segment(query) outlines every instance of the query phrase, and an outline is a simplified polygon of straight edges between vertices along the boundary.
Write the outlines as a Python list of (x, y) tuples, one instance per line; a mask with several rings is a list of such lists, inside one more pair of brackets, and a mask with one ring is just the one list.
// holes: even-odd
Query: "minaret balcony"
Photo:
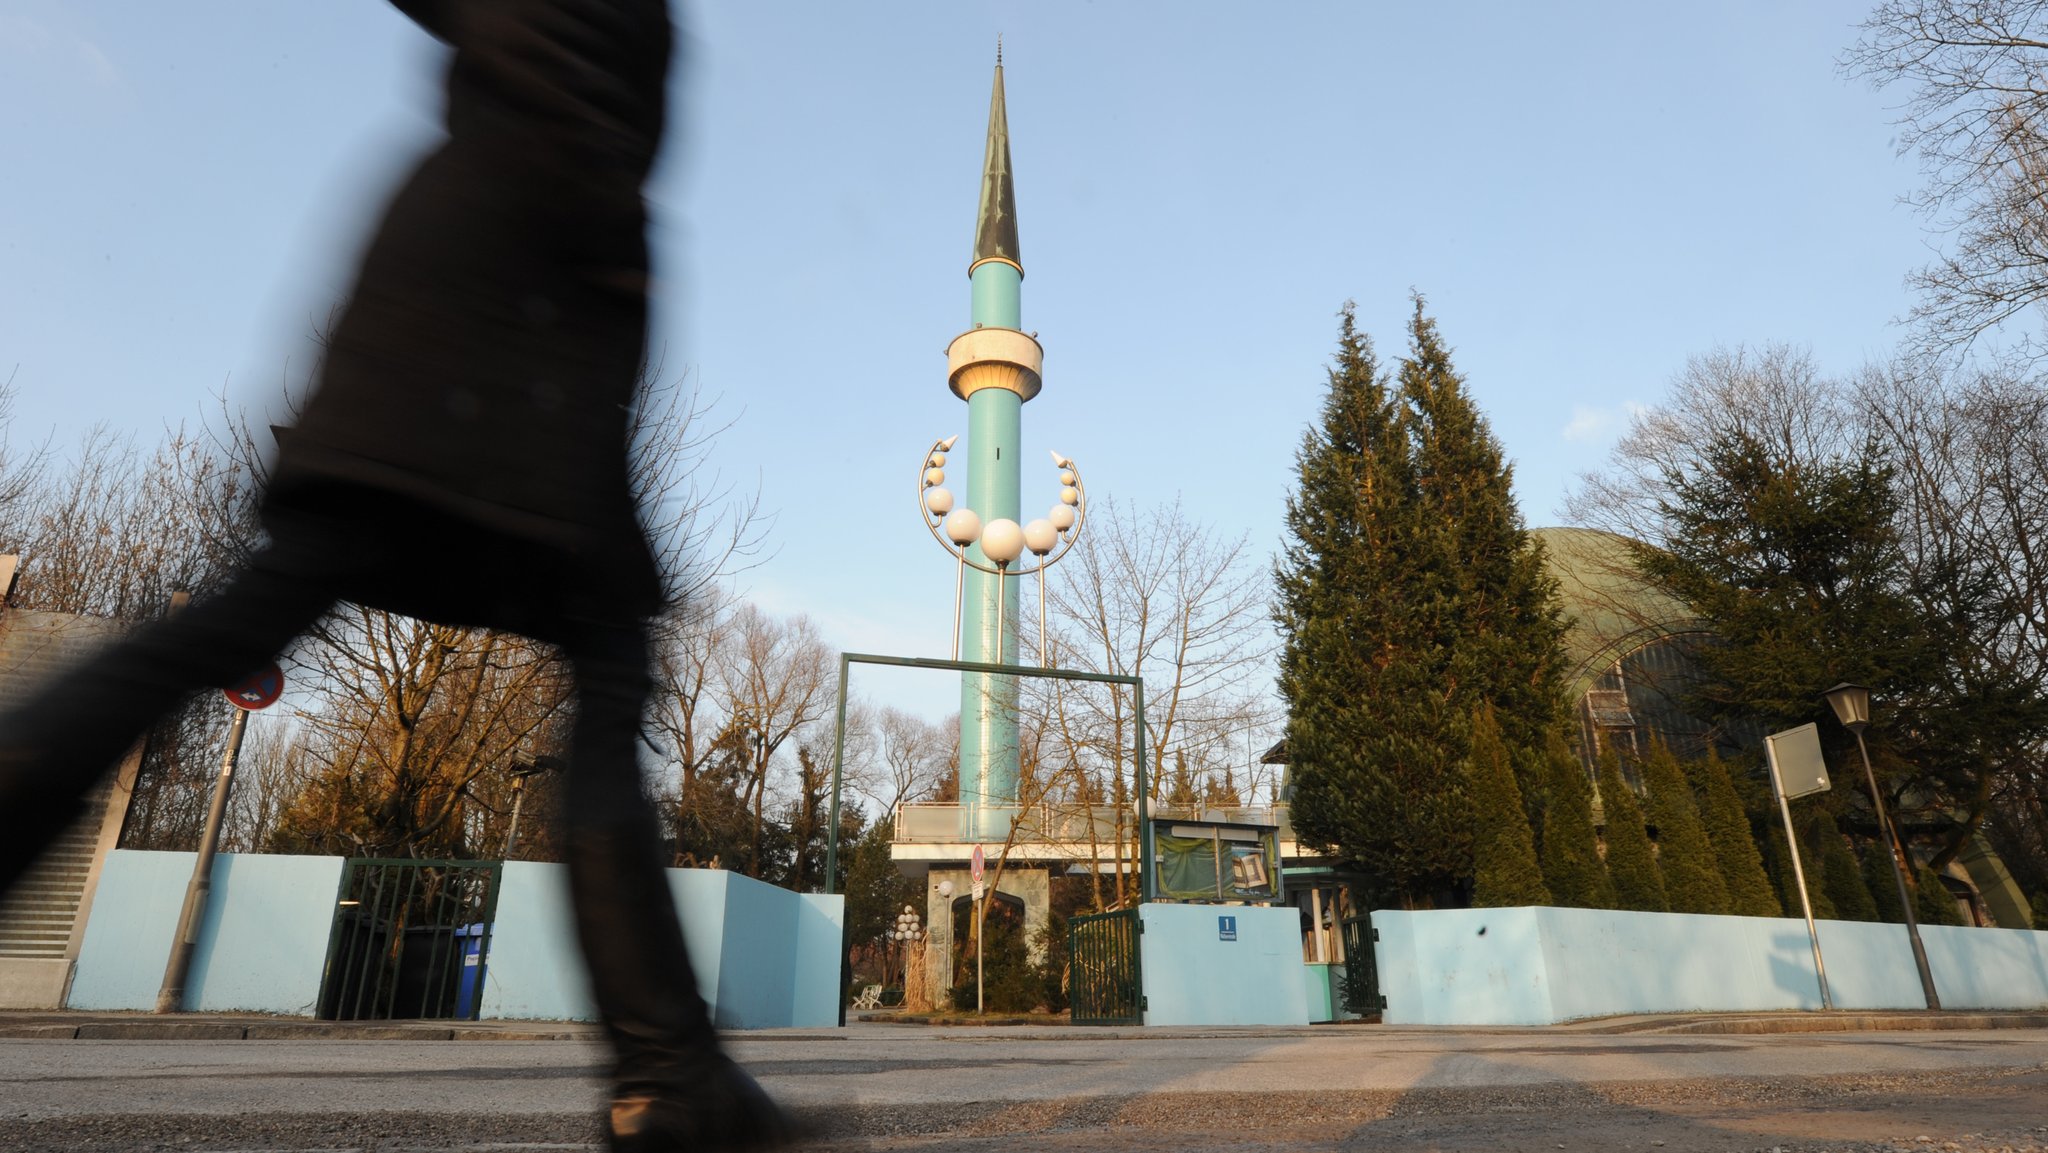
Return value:
[(1041, 390), (1042, 346), (1031, 336), (1018, 330), (998, 327), (980, 327), (963, 333), (952, 341), (947, 350), (949, 382), (952, 391), (964, 400), (983, 388), (999, 388), (1014, 392), (1024, 401), (1032, 399)]

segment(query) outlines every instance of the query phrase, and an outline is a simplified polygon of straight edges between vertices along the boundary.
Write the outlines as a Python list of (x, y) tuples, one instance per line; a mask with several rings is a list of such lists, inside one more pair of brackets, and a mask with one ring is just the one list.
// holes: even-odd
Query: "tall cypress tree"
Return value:
[(1701, 821), (1683, 771), (1667, 744), (1658, 738), (1641, 766), (1648, 792), (1644, 815), (1659, 832), (1658, 864), (1672, 912), (1722, 915), (1729, 910), (1728, 894), (1717, 859)]
[(1840, 832), (1831, 814), (1823, 810), (1815, 818), (1813, 824), (1816, 849), (1824, 871), (1822, 883), (1837, 919), (1852, 921), (1875, 921), (1879, 919), (1877, 906), (1863, 879), (1862, 867)]
[(1714, 849), (1727, 890), (1730, 914), (1777, 918), (1785, 913), (1766, 873), (1752, 828), (1724, 764), (1711, 748), (1705, 757), (1686, 762), (1686, 773), (1698, 803), (1701, 820)]
[(1668, 899), (1635, 794), (1623, 778), (1618, 755), (1610, 748), (1600, 757), (1599, 789), (1607, 850), (1606, 863), (1621, 909), (1658, 912), (1669, 911)]
[(1309, 841), (1334, 848), (1376, 881), (1387, 898), (1411, 907), (1444, 898), (1473, 875), (1472, 799), (1469, 793), (1470, 716), (1482, 702), (1493, 706), (1511, 758), (1540, 745), (1562, 708), (1563, 618), (1540, 552), (1521, 524), (1505, 459), (1418, 296), (1396, 390), (1389, 386), (1347, 304), (1322, 416), (1297, 453), (1298, 488), (1288, 504), (1289, 541), (1276, 570), (1276, 621), (1283, 636), (1280, 687), (1289, 709), (1287, 740), (1294, 785), (1294, 825)]
[(1466, 702), (1446, 699), (1441, 651), (1450, 629), (1450, 573), (1420, 515), (1408, 439), (1369, 338), (1357, 329), (1350, 303), (1341, 312), (1340, 337), (1319, 422), (1308, 431), (1296, 456), (1298, 483), (1287, 504), (1288, 539), (1276, 569), (1275, 620), (1283, 639), (1278, 686), (1289, 710), (1286, 731), (1293, 794), (1292, 821), (1304, 841), (1332, 848), (1355, 863), (1380, 891), (1373, 897), (1411, 907), (1425, 905), (1471, 873), (1471, 810), (1464, 774)]
[(1554, 731), (1546, 745), (1544, 760), (1546, 790), (1541, 857), (1543, 875), (1556, 903), (1566, 907), (1610, 909), (1618, 907), (1618, 896), (1600, 855), (1591, 809), (1591, 794), (1583, 768), (1560, 734)]
[(1423, 527), (1433, 530), (1438, 551), (1429, 563), (1448, 566), (1448, 574), (1431, 573), (1435, 587), (1448, 586), (1450, 631), (1446, 635), (1446, 685), (1467, 701), (1492, 704), (1505, 742), (1512, 751), (1540, 750), (1563, 712), (1565, 660), (1562, 645), (1566, 629), (1556, 582), (1546, 567), (1540, 544), (1526, 533), (1512, 490), (1512, 466), (1473, 400), (1421, 295), (1414, 296), (1407, 355), (1400, 363), (1398, 376)]
[(1473, 906), (1480, 907), (1507, 907), (1552, 904), (1552, 895), (1545, 884), (1510, 757), (1490, 705), (1481, 704), (1472, 720), (1472, 749), (1469, 768), (1475, 813)]

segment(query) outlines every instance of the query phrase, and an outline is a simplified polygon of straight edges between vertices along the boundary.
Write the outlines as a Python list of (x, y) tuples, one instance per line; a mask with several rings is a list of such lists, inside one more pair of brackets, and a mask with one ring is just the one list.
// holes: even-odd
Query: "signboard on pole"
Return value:
[(984, 876), (985, 872), (985, 854), (981, 845), (976, 845), (971, 856), (971, 874), (972, 896), (977, 902), (985, 896)]
[(284, 687), (284, 680), (281, 668), (273, 661), (265, 668), (242, 681), (223, 690), (228, 700), (239, 709), (246, 711), (256, 711), (266, 708), (278, 700)]
[(1787, 849), (1808, 930), (1822, 1009), (1833, 1010), (1833, 1004), (1789, 805), (1789, 799), (1830, 789), (1815, 724), (1810, 724), (1765, 737), (1767, 760), (1787, 839)]
[(1796, 728), (1772, 734), (1764, 739), (1774, 788), (1781, 797), (1789, 800), (1830, 790), (1831, 786), (1818, 735), (1817, 724), (1810, 723)]

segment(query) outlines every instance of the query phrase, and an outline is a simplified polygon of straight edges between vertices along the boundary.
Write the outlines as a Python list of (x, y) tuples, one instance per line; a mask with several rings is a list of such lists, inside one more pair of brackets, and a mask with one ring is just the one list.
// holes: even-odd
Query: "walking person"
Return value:
[(606, 1135), (615, 1150), (754, 1149), (788, 1141), (787, 1119), (720, 1047), (688, 961), (635, 756), (642, 709), (650, 689), (646, 619), (660, 608), (661, 582), (629, 486), (628, 421), (646, 343), (648, 263), (643, 185), (661, 147), (673, 31), (665, 0), (391, 0), (420, 26), (452, 47), (446, 87), (446, 137), (398, 190), (371, 241), (300, 423), (285, 432), (261, 513), (268, 542), (219, 594), (137, 631), (0, 718), (0, 893), (10, 887), (80, 810), (80, 799), (146, 728), (191, 690), (229, 684), (262, 667), (339, 600), (441, 621), (518, 632), (558, 646), (574, 668), (575, 712), (562, 818), (576, 929), (615, 1066)]

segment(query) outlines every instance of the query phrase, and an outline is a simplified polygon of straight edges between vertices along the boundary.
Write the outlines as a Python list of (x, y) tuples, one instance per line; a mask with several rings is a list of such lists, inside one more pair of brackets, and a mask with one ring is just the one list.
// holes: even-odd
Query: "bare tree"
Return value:
[(1669, 466), (1687, 458), (1718, 435), (1732, 433), (1752, 437), (1783, 461), (1813, 462), (1853, 447), (1856, 425), (1843, 402), (1840, 384), (1823, 376), (1807, 350), (1790, 344), (1772, 343), (1754, 347), (1739, 345), (1689, 357), (1683, 369), (1672, 379), (1664, 403), (1634, 412), (1629, 427), (1611, 451), (1606, 468), (1581, 474), (1579, 487), (1567, 495), (1564, 508), (1567, 520), (1645, 542), (1665, 539), (1668, 531), (1661, 512), (1671, 495)]
[(876, 712), (871, 734), (875, 750), (870, 760), (872, 770), (849, 775), (855, 790), (874, 804), (882, 819), (888, 819), (901, 804), (928, 798), (937, 788), (947, 769), (958, 762), (958, 716), (937, 723), (893, 707), (885, 707)]
[[(1203, 782), (1237, 771), (1240, 753), (1278, 722), (1277, 706), (1266, 690), (1271, 673), (1266, 574), (1243, 536), (1228, 539), (1188, 519), (1178, 502), (1136, 514), (1107, 499), (1091, 507), (1089, 531), (1059, 568), (1053, 590), (1053, 661), (1062, 667), (1143, 677), (1146, 684), (1148, 759), (1154, 770), (1148, 789), (1160, 795), (1159, 763), (1179, 756)], [(1092, 843), (1100, 836), (1097, 808), (1109, 809), (1111, 846), (1136, 840), (1131, 785), (1135, 700), (1125, 687), (1025, 680), (1032, 731), (1042, 735), (1046, 798), (1072, 810)], [(1250, 776), (1261, 770), (1248, 756), (1242, 766)]]
[(725, 648), (717, 675), (728, 727), (742, 734), (744, 800), (752, 818), (752, 847), (747, 872), (758, 877), (765, 867), (772, 764), (784, 743), (825, 714), (835, 701), (835, 657), (810, 618), (801, 615), (780, 621), (751, 604), (741, 604), (731, 615), (731, 643)]
[(0, 383), (0, 539), (9, 535), (5, 527), (10, 524), (17, 505), (38, 483), (48, 452), (46, 441), (25, 449), (15, 447), (11, 441), (16, 390), (15, 382), (16, 372), (11, 372), (6, 380)]
[[(1912, 312), (1923, 348), (1943, 352), (1965, 347), (1985, 333), (2048, 300), (2048, 5), (2041, 0), (1883, 0), (1862, 25), (1862, 36), (1842, 59), (1843, 70), (1880, 88), (1905, 84), (1909, 93), (1898, 120), (1900, 153), (1918, 153), (1926, 182), (1912, 201), (1949, 241), (1936, 259), (1913, 277), (1923, 296)], [(2038, 335), (2029, 333), (2022, 346), (2033, 359), (2048, 353)]]

